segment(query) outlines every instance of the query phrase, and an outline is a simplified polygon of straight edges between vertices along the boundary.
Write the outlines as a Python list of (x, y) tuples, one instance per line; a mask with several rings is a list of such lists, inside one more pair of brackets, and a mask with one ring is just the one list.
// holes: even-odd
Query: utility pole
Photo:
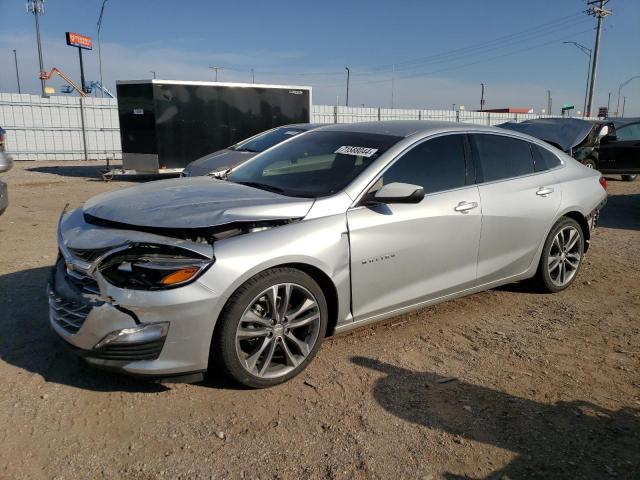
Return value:
[(547, 90), (547, 113), (548, 115), (552, 115), (552, 102), (551, 91), (549, 90)]
[(224, 68), (219, 66), (210, 66), (209, 68), (214, 71), (215, 71), (215, 82), (218, 82), (218, 71), (220, 71), (224, 70)]
[(255, 83), (255, 77), (254, 70), (252, 67), (251, 71), (252, 83)]
[(481, 92), (480, 107), (480, 111), (483, 111), (484, 109), (485, 101), (484, 97), (485, 89), (485, 84), (483, 83), (481, 83)]
[(350, 73), (350, 69), (347, 67), (345, 67), (345, 68), (347, 72), (346, 94), (346, 101), (345, 105), (348, 106), (349, 104), (349, 91)]
[(596, 36), (592, 63), (590, 83), (589, 93), (586, 112), (587, 117), (591, 116), (595, 86), (597, 67), (603, 18), (611, 14), (613, 12), (603, 9), (609, 0), (591, 0), (587, 2), (590, 7), (587, 11), (588, 14), (597, 18)]
[(105, 5), (108, 0), (103, 0), (97, 24), (98, 51), (99, 66), (100, 84), (101, 88), (100, 89), (100, 95), (102, 99), (104, 97), (104, 93), (103, 89), (104, 85), (103, 80), (103, 74), (101, 56), (101, 28), (103, 16)]
[(391, 84), (391, 107), (393, 110), (394, 106), (394, 90), (395, 84), (394, 86), (395, 78), (395, 64), (393, 64), (392, 69), (393, 69), (392, 73)]
[(607, 116), (610, 116), (610, 108), (611, 96), (611, 92), (609, 92), (608, 95), (607, 112)]
[[(28, 13), (32, 13), (35, 18), (35, 24), (37, 41), (39, 65), (40, 71), (39, 76), (44, 71), (42, 50), (41, 43), (40, 29), (39, 24), (39, 16), (44, 13), (44, 0), (27, 0), (26, 7)], [(47, 96), (45, 90), (46, 85), (44, 79), (40, 77), (41, 81), (41, 94), (44, 99)]]
[(21, 93), (21, 89), (19, 73), (16, 49), (13, 49), (14, 59), (15, 64), (16, 76), (18, 91), (19, 95)]
[(156, 79), (156, 71), (150, 71), (151, 74), (152, 72), (153, 78), (154, 79)]

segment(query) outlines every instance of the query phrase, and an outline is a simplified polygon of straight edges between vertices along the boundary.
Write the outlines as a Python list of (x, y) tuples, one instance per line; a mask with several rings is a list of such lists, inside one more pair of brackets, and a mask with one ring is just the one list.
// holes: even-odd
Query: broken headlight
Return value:
[(203, 258), (182, 249), (151, 245), (139, 245), (116, 253), (105, 259), (99, 267), (100, 272), (107, 281), (116, 287), (141, 290), (159, 290), (180, 287), (192, 282), (197, 278), (214, 262), (210, 259)]

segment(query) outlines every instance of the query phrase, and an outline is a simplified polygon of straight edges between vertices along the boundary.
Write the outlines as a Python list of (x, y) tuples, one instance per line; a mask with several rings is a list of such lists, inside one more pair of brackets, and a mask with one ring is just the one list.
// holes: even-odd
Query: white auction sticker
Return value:
[(342, 146), (333, 153), (366, 157), (367, 158), (373, 156), (379, 149), (365, 147), (349, 146)]

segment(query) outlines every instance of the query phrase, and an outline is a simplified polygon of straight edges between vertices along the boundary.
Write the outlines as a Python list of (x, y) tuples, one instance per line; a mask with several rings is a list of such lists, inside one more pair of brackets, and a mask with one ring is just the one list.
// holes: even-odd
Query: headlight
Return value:
[(157, 290), (173, 288), (185, 285), (193, 281), (199, 276), (212, 264), (214, 260), (198, 258), (181, 249), (151, 245), (136, 246), (114, 254), (103, 261), (99, 267), (100, 272), (109, 283), (121, 288), (144, 290)]

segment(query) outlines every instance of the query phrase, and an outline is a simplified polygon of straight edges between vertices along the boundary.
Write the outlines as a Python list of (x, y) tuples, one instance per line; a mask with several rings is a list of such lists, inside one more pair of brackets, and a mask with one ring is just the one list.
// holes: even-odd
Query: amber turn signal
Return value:
[(163, 285), (172, 285), (180, 283), (187, 281), (196, 275), (200, 270), (200, 268), (195, 266), (191, 266), (177, 270), (166, 276), (159, 282)]

